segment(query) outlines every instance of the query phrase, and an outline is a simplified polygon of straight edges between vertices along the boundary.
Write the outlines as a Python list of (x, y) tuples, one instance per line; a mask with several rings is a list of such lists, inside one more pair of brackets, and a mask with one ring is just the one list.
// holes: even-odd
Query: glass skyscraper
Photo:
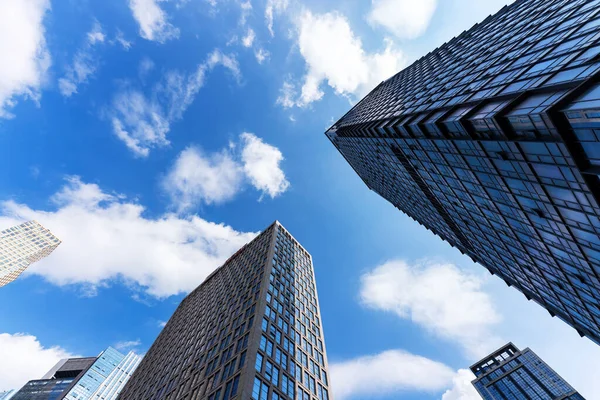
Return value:
[(0, 392), (0, 400), (9, 400), (13, 397), (16, 392), (15, 390), (8, 390), (10, 391), (6, 391)]
[(0, 287), (1, 287), (13, 281), (31, 264), (49, 255), (53, 250), (57, 248), (61, 241), (57, 238), (48, 230), (35, 221), (29, 221), (17, 226), (12, 227), (0, 232)]
[(595, 342), (600, 343), (600, 72), (600, 0), (517, 0), (422, 58), (378, 86), (327, 131), (327, 136), (368, 186), (409, 216), (544, 307)]
[(237, 252), (183, 300), (140, 364), (118, 398), (124, 400), (162, 399), (217, 400), (271, 400), (295, 399), (300, 400), (330, 400), (326, 354), (311, 255), (276, 221), (252, 241)]
[(92, 399), (105, 400), (110, 400), (115, 399), (139, 363), (140, 357), (131, 352), (126, 356), (113, 348), (110, 347), (101, 353), (90, 367), (78, 380), (76, 384), (69, 390), (63, 398), (66, 400), (88, 400)]
[(62, 359), (40, 379), (30, 381), (19, 390), (11, 400), (115, 400), (142, 358), (130, 351), (126, 356), (109, 346), (97, 357)]
[(567, 400), (584, 400), (584, 398), (532, 351), (528, 348), (521, 351), (514, 344), (510, 343), (470, 367), (471, 371), (475, 374), (476, 378), (472, 383), (484, 400), (528, 399)]

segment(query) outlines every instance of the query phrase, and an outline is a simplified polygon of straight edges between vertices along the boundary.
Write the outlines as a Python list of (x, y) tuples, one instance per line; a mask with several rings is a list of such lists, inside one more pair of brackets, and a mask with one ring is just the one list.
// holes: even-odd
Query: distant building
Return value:
[(521, 351), (513, 344), (509, 343), (470, 367), (476, 378), (472, 383), (484, 400), (531, 399), (564, 400), (586, 400), (582, 396), (532, 351), (528, 348)]
[(38, 261), (47, 256), (62, 242), (48, 230), (35, 221), (29, 221), (17, 226), (12, 227), (0, 232), (0, 288), (14, 280), (33, 263)]
[(40, 379), (30, 381), (20, 390), (14, 396), (11, 400), (88, 400), (92, 399), (99, 400), (114, 400), (117, 396), (139, 363), (141, 357), (131, 352), (125, 356), (110, 346), (97, 357), (62, 359)]
[(21, 388), (14, 396), (11, 400), (58, 400), (64, 398), (65, 395), (83, 375), (92, 364), (96, 361), (96, 357), (90, 357), (86, 358), (77, 358), (65, 359), (58, 362), (42, 379), (30, 381)]
[(93, 399), (108, 400), (115, 399), (139, 363), (140, 357), (131, 352), (126, 356), (111, 347), (110, 347), (99, 355), (92, 365), (66, 394), (63, 398), (66, 400), (86, 400)]
[(311, 255), (276, 221), (252, 241), (240, 249), (183, 300), (160, 334), (119, 396), (119, 400), (176, 399), (203, 400), (285, 400), (330, 399), (329, 380), (324, 340)]
[(10, 391), (6, 391), (0, 392), (0, 400), (9, 400), (15, 395), (16, 391), (17, 390), (8, 390)]
[(539, 304), (586, 336), (600, 344), (600, 83), (598, 79), (600, 71), (600, 2), (585, 0), (518, 0), (421, 58), (407, 68), (380, 84), (327, 131), (327, 136), (368, 187), (383, 197), (400, 210)]

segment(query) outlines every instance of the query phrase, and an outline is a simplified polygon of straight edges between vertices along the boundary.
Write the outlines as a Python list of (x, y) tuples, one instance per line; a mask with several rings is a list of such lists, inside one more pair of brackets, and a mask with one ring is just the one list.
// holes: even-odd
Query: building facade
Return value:
[(15, 390), (10, 390), (6, 391), (0, 392), (0, 400), (9, 400), (13, 397), (16, 392)]
[(58, 400), (62, 399), (84, 374), (95, 361), (97, 357), (89, 358), (77, 358), (65, 359), (58, 362), (42, 379), (30, 381), (21, 388), (14, 396), (11, 400)]
[(129, 352), (112, 371), (104, 381), (100, 384), (98, 388), (89, 398), (93, 400), (115, 400), (141, 361), (141, 357), (132, 352)]
[(327, 136), (368, 186), (409, 216), (544, 307), (596, 343), (600, 342), (600, 2), (596, 0), (517, 0), (429, 54), (378, 86), (326, 132)]
[(326, 353), (311, 256), (277, 221), (231, 257), (183, 300), (144, 358), (118, 398), (124, 400), (160, 399), (221, 400), (271, 400), (295, 399), (302, 400), (330, 400)]
[(140, 357), (131, 352), (126, 356), (113, 348), (109, 347), (100, 354), (93, 363), (63, 397), (66, 400), (88, 400), (92, 399), (107, 400), (115, 399), (139, 363)]
[(529, 399), (570, 400), (585, 400), (582, 396), (532, 351), (528, 348), (521, 351), (514, 344), (510, 343), (470, 367), (476, 378), (472, 383), (484, 400)]
[(17, 226), (12, 227), (0, 232), (0, 287), (6, 285), (14, 280), (30, 265), (49, 255), (53, 250), (57, 248), (61, 241), (57, 238), (48, 230), (35, 221), (29, 221)]

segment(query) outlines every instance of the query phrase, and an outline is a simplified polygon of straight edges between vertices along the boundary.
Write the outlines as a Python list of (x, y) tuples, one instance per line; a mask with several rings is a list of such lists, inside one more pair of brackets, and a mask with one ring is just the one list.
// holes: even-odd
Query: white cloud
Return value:
[(502, 345), (502, 341), (494, 334), (494, 326), (499, 323), (501, 318), (492, 302), (491, 298), (482, 288), (483, 280), (478, 276), (467, 273), (450, 264), (437, 264), (429, 263), (410, 265), (402, 261), (389, 261), (361, 277), (361, 289), (360, 294), (362, 302), (369, 307), (395, 313), (400, 318), (409, 319), (436, 335), (461, 345), (469, 357), (476, 358), (484, 356)]
[(290, 108), (296, 106), (295, 98), (297, 94), (295, 86), (290, 80), (286, 80), (283, 84), (280, 90), (280, 94), (275, 103), (278, 104), (285, 108)]
[(123, 351), (128, 351), (133, 350), (140, 346), (141, 344), (141, 340), (139, 339), (135, 339), (137, 340), (127, 341), (122, 341), (118, 342), (113, 346), (116, 350)]
[(265, 61), (269, 59), (270, 55), (270, 53), (266, 50), (262, 48), (257, 48), (259, 49), (255, 50), (255, 56), (257, 60), (258, 63), (261, 64)]
[(200, 147), (189, 147), (180, 153), (172, 169), (164, 179), (163, 186), (169, 195), (172, 203), (176, 205), (177, 211), (184, 211), (200, 204), (220, 203), (231, 199), (237, 194), (241, 187), (244, 175), (241, 166), (233, 159), (231, 154), (225, 150), (206, 156)]
[(203, 204), (222, 203), (231, 199), (243, 189), (244, 184), (248, 182), (258, 190), (262, 192), (261, 196), (268, 195), (273, 198), (285, 192), (289, 185), (284, 173), (280, 166), (283, 157), (279, 149), (264, 142), (254, 134), (244, 132), (240, 137), (241, 152), (235, 152), (238, 146), (232, 142), (229, 149), (225, 149), (208, 155), (199, 147), (189, 147), (180, 153), (174, 165), (163, 180), (162, 185), (169, 197), (174, 208), (179, 212), (187, 211)]
[(253, 47), (251, 46), (253, 45), (255, 38), (255, 33), (253, 29), (252, 28), (248, 28), (248, 31), (246, 35), (242, 39), (242, 45), (247, 48)]
[(84, 46), (76, 53), (73, 60), (73, 64), (67, 67), (65, 76), (58, 81), (60, 91), (63, 96), (69, 97), (76, 93), (79, 85), (87, 83), (90, 76), (96, 72), (98, 64), (98, 59), (94, 56), (93, 51), (96, 44), (105, 42), (105, 35), (100, 24), (96, 22), (91, 31), (87, 33), (87, 39)]
[(460, 369), (452, 379), (452, 387), (447, 390), (442, 396), (442, 400), (481, 400), (481, 396), (477, 392), (471, 383), (475, 378), (471, 371), (467, 369)]
[(165, 74), (162, 81), (155, 85), (149, 97), (138, 90), (127, 88), (116, 94), (108, 113), (115, 134), (137, 157), (147, 157), (152, 148), (165, 146), (170, 143), (167, 137), (172, 122), (182, 118), (183, 114), (194, 100), (196, 95), (204, 84), (206, 74), (219, 65), (225, 67), (239, 83), (241, 76), (238, 62), (233, 55), (226, 55), (217, 49), (208, 55), (207, 60), (198, 66), (194, 73), (186, 75), (176, 71), (171, 71)]
[(144, 57), (141, 61), (139, 66), (138, 69), (140, 77), (143, 79), (147, 76), (149, 72), (153, 70), (155, 66), (154, 62), (149, 58), (148, 57)]
[(283, 13), (289, 5), (289, 0), (267, 0), (265, 11), (265, 16), (267, 27), (271, 35), (274, 36), (273, 26), (274, 20), (274, 15)]
[(24, 274), (36, 274), (57, 285), (79, 284), (95, 288), (117, 281), (126, 282), (132, 289), (145, 291), (150, 296), (163, 297), (191, 291), (232, 254), (254, 237), (256, 233), (238, 232), (228, 225), (214, 223), (195, 216), (183, 218), (170, 214), (149, 218), (144, 207), (119, 195), (106, 193), (96, 184), (83, 183), (78, 177), (71, 177), (63, 188), (52, 199), (57, 208), (51, 211), (34, 209), (24, 204), (7, 201), (0, 203), (0, 226), (6, 227), (14, 225), (21, 221), (35, 219), (53, 231), (63, 242), (50, 256), (29, 267)]
[(263, 142), (262, 139), (250, 133), (243, 133), (240, 137), (243, 143), (242, 158), (244, 171), (254, 187), (273, 198), (276, 197), (286, 191), (290, 185), (283, 172), (280, 165), (284, 158), (280, 150), (273, 146)]
[(20, 389), (27, 381), (34, 379), (39, 379), (46, 373), (62, 358), (75, 357), (67, 351), (57, 346), (47, 348), (42, 345), (35, 336), (21, 333), (12, 334), (6, 333), (0, 333), (0, 391), (14, 389)]
[(358, 398), (393, 394), (403, 391), (414, 391), (439, 392), (449, 386), (455, 373), (452, 369), (441, 363), (400, 350), (391, 350), (372, 356), (365, 356), (342, 362), (330, 363), (331, 383), (335, 399)]
[(437, 4), (437, 0), (421, 0), (416, 2), (411, 0), (372, 0), (372, 8), (367, 18), (372, 25), (378, 26), (382, 26), (397, 37), (403, 39), (413, 39), (418, 37), (425, 32), (436, 9)]
[(29, 98), (38, 103), (41, 96), (40, 89), (44, 82), (51, 63), (50, 55), (46, 47), (45, 30), (43, 23), (43, 19), (50, 7), (50, 0), (21, 0), (17, 1), (0, 1), (0, 53), (2, 57), (0, 64), (0, 118), (11, 118), (15, 116), (9, 111), (17, 104), (17, 97)]
[(168, 321), (164, 321), (161, 320), (157, 321), (157, 323), (158, 327), (163, 328), (166, 326), (167, 322)]
[(168, 21), (168, 17), (164, 10), (157, 4), (162, 0), (129, 0), (129, 5), (134, 17), (138, 23), (140, 27), (139, 35), (145, 39), (162, 43), (179, 37), (179, 29), (175, 27)]
[(352, 95), (361, 96), (367, 93), (382, 80), (387, 78), (396, 73), (404, 66), (405, 60), (401, 51), (396, 48), (391, 40), (385, 40), (386, 47), (382, 52), (374, 53), (369, 53), (364, 50), (360, 38), (354, 34), (346, 17), (338, 13), (314, 14), (309, 11), (304, 11), (298, 22), (298, 47), (306, 63), (307, 72), (304, 77), (300, 97), (293, 102), (299, 106), (305, 106), (322, 98), (324, 94), (321, 86), (324, 81), (339, 95)]
[(127, 51), (131, 48), (132, 44), (132, 42), (125, 39), (124, 35), (122, 31), (118, 30), (116, 35), (115, 40)]

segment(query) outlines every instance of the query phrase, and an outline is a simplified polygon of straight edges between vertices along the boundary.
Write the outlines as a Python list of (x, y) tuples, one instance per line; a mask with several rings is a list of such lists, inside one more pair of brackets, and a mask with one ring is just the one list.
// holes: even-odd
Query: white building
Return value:
[(36, 221), (29, 221), (17, 226), (12, 227), (0, 232), (0, 287), (1, 287), (13, 281), (30, 265), (49, 255), (62, 242), (50, 232)]

